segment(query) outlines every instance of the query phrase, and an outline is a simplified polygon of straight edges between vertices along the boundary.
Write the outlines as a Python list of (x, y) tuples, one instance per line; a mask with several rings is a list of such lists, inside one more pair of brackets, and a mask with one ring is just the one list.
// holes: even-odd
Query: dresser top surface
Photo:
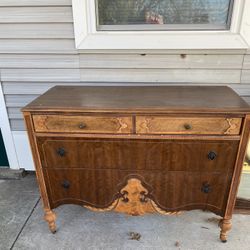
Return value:
[(99, 87), (71, 86), (55, 86), (23, 108), (23, 111), (73, 111), (94, 112), (117, 111), (130, 112), (141, 111), (184, 112), (224, 112), (228, 113), (233, 112), (250, 112), (250, 106), (230, 88), (225, 86), (152, 86), (148, 87), (142, 86), (116, 86), (109, 87), (105, 86)]

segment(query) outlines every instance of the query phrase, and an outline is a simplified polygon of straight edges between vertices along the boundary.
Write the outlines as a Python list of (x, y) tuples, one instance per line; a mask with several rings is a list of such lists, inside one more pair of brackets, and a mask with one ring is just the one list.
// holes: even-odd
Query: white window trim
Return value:
[(95, 4), (95, 0), (72, 0), (73, 10), (74, 24), (75, 40), (76, 48), (80, 50), (134, 50), (161, 50), (182, 49), (180, 50), (195, 49), (248, 49), (250, 45), (250, 0), (235, 0), (232, 16), (231, 29), (226, 31), (96, 31)]
[(5, 103), (4, 99), (4, 95), (2, 90), (2, 86), (0, 82), (0, 118), (1, 116), (0, 122), (0, 126), (2, 133), (2, 135), (9, 163), (9, 167), (12, 169), (19, 169), (19, 164), (17, 156), (14, 142), (13, 137), (11, 130), (7, 112)]

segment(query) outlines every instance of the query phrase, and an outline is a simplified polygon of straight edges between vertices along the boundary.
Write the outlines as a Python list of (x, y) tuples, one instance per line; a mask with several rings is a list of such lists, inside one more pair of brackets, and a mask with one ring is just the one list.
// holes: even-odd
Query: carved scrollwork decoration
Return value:
[(95, 208), (88, 206), (84, 206), (90, 209), (96, 211), (108, 211), (113, 210), (117, 212), (120, 212), (135, 216), (139, 215), (143, 215), (147, 213), (152, 213), (157, 212), (166, 215), (173, 215), (180, 214), (180, 212), (168, 212), (160, 208), (151, 198), (151, 194), (142, 184), (141, 180), (135, 178), (131, 178), (127, 180), (127, 184), (122, 188), (117, 196), (118, 198), (108, 207), (103, 209)]
[(125, 203), (129, 202), (128, 196), (128, 192), (124, 190), (125, 191), (121, 192), (119, 196), (121, 197), (121, 201)]
[(148, 202), (148, 192), (142, 191), (140, 193), (140, 200), (143, 204), (144, 203)]

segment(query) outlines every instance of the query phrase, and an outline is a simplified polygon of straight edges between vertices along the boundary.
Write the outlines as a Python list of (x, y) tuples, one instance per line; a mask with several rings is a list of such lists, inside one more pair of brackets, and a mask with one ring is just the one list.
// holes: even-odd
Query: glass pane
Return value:
[(236, 195), (240, 198), (246, 199), (250, 200), (250, 142), (248, 145), (247, 152), (243, 168), (242, 177), (241, 175), (241, 180), (239, 188), (238, 195)]
[(127, 30), (133, 26), (137, 26), (137, 29), (144, 28), (148, 25), (153, 26), (157, 29), (161, 25), (165, 26), (165, 29), (169, 28), (173, 25), (178, 28), (178, 24), (183, 29), (187, 28), (190, 25), (195, 28), (198, 24), (200, 28), (212, 27), (227, 28), (228, 26), (232, 1), (228, 0), (97, 0), (97, 28), (101, 29), (112, 25), (114, 29), (123, 29), (125, 25)]

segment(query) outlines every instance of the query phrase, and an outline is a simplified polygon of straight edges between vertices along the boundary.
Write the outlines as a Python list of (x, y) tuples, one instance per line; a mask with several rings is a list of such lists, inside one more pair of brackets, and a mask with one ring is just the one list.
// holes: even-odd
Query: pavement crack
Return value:
[(15, 244), (17, 241), (22, 232), (30, 218), (38, 204), (41, 198), (40, 196), (39, 198), (30, 212), (30, 213), (26, 219), (21, 229), (17, 235), (15, 239), (10, 248), (10, 250), (12, 250), (15, 245)]

